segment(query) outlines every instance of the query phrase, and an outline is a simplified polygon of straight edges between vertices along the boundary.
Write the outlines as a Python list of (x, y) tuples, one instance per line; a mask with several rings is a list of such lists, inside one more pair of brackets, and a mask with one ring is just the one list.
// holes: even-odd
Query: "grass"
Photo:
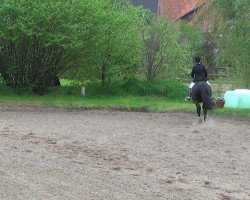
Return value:
[[(93, 97), (88, 97), (65, 95), (67, 96), (47, 95), (43, 96), (23, 95), (0, 95), (0, 103), (2, 104), (22, 106), (38, 106), (57, 107), (70, 109), (87, 108), (111, 108), (119, 110), (149, 111), (152, 112), (191, 112), (195, 115), (195, 108), (194, 104), (188, 102), (173, 101), (169, 101), (168, 99), (160, 97), (133, 97), (135, 96), (119, 97), (115, 96), (109, 97), (105, 96)], [(244, 109), (234, 109), (224, 108), (222, 109), (216, 109), (210, 112), (213, 115), (230, 118), (243, 119), (250, 119), (250, 109), (242, 110)]]
[(213, 111), (211, 112), (215, 115), (228, 118), (243, 119), (250, 119), (250, 109), (238, 109), (228, 108), (224, 108), (222, 109), (216, 109)]
[(42, 96), (22, 95), (15, 96), (13, 95), (9, 95), (5, 96), (1, 95), (0, 98), (0, 104), (23, 105), (35, 105), (55, 107), (76, 108), (83, 108), (81, 107), (94, 108), (109, 107), (118, 109), (143, 110), (158, 112), (173, 111), (187, 110), (191, 110), (193, 106), (192, 104), (183, 103), (176, 101), (168, 101), (167, 99), (155, 97), (114, 97), (108, 96), (90, 97), (72, 96), (70, 95), (66, 96), (62, 96), (46, 95)]
[[(147, 111), (154, 112), (191, 112), (195, 115), (196, 109), (193, 103), (189, 102), (188, 103), (183, 100), (178, 100), (170, 99), (164, 95), (138, 96), (134, 95), (112, 96), (103, 95), (93, 96), (80, 96), (80, 88), (69, 86), (60, 87), (53, 91), (49, 94), (42, 96), (36, 96), (30, 93), (25, 92), (20, 90), (16, 90), (10, 89), (4, 86), (0, 85), (0, 103), (3, 105), (30, 106), (37, 106), (58, 107), (70, 109), (89, 108), (111, 108), (121, 110)], [(242, 110), (244, 109), (234, 109), (225, 108), (221, 109), (216, 109), (210, 112), (210, 114), (218, 116), (230, 118), (245, 119), (250, 119), (250, 109)]]

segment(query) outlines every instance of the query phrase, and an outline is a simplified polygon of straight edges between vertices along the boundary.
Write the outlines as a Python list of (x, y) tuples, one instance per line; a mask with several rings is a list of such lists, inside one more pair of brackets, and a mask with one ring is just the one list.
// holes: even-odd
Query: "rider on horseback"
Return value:
[(195, 60), (194, 58), (196, 64), (193, 68), (191, 74), (191, 76), (193, 79), (192, 83), (189, 86), (189, 91), (188, 96), (184, 99), (187, 101), (189, 101), (191, 98), (192, 88), (195, 84), (196, 83), (200, 82), (201, 81), (207, 82), (207, 83), (210, 87), (210, 83), (207, 80), (207, 71), (204, 65), (202, 64), (201, 63), (201, 58), (197, 56), (196, 58), (195, 56)]

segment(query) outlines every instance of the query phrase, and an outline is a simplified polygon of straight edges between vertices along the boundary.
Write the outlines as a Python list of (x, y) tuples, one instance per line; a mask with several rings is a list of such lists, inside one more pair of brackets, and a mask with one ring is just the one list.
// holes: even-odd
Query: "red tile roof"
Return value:
[(204, 0), (159, 0), (159, 15), (162, 15), (167, 17), (168, 19), (173, 20), (177, 20), (181, 18), (187, 14), (191, 12), (204, 2)]

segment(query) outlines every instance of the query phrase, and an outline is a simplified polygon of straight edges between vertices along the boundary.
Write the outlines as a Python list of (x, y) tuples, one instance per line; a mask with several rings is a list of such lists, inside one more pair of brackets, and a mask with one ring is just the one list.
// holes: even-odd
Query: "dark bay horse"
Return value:
[(209, 110), (213, 109), (214, 105), (211, 99), (211, 89), (209, 85), (204, 81), (202, 81), (195, 84), (192, 89), (192, 99), (195, 105), (196, 105), (197, 113), (198, 117), (202, 116), (201, 115), (201, 107), (200, 103), (202, 103), (202, 108), (204, 112), (204, 121), (206, 120), (207, 110)]

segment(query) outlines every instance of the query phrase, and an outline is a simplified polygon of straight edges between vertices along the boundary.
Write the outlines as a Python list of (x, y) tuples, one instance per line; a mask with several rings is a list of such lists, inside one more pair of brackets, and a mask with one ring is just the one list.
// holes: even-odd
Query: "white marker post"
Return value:
[(81, 90), (81, 95), (84, 96), (85, 94), (85, 87), (82, 87)]

